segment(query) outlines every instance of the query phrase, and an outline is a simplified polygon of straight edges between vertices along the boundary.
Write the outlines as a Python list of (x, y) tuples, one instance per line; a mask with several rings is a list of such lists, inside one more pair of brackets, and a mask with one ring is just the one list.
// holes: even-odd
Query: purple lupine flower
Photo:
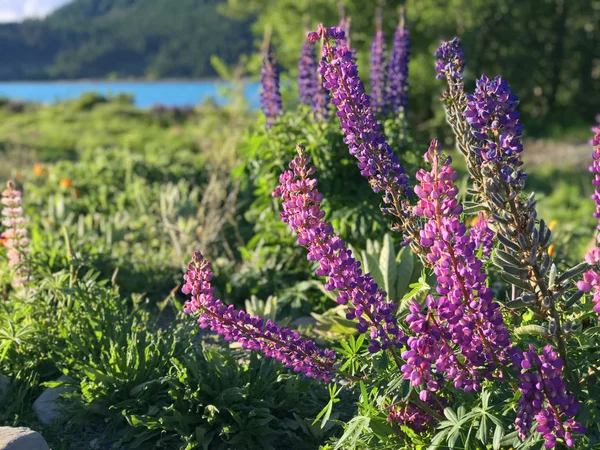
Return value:
[(279, 79), (279, 73), (275, 57), (268, 46), (263, 55), (263, 62), (261, 70), (261, 87), (260, 98), (262, 110), (266, 117), (266, 124), (268, 129), (272, 125), (276, 117), (280, 115), (282, 111), (282, 100), (280, 92)]
[(6, 189), (2, 192), (3, 216), (2, 223), (5, 228), (2, 236), (5, 240), (4, 245), (7, 249), (8, 266), (15, 271), (13, 279), (11, 283), (14, 288), (19, 288), (24, 286), (28, 283), (29, 273), (25, 263), (25, 257), (28, 252), (29, 240), (27, 237), (28, 232), (25, 226), (27, 222), (23, 216), (22, 197), (21, 192), (16, 189), (15, 185), (12, 181), (8, 181)]
[(345, 137), (344, 141), (349, 147), (350, 153), (358, 159), (358, 166), (363, 176), (367, 177), (374, 192), (384, 192), (384, 212), (401, 216), (403, 212), (399, 208), (399, 198), (409, 190), (408, 179), (397, 157), (385, 139), (380, 126), (375, 119), (368, 97), (365, 93), (364, 86), (358, 75), (358, 70), (350, 52), (346, 46), (338, 42), (344, 35), (342, 30), (336, 27), (328, 29), (319, 24), (318, 32), (309, 33), (309, 39), (315, 42), (320, 36), (324, 40), (322, 49), (323, 57), (320, 63), (319, 71), (323, 78), (325, 88), (331, 93), (332, 102), (336, 109)]
[(454, 38), (453, 40), (443, 42), (437, 50), (435, 54), (436, 58), (436, 70), (438, 79), (447, 79), (452, 92), (455, 88), (462, 90), (464, 83), (463, 79), (464, 65), (464, 54), (460, 39)]
[[(451, 158), (442, 161), (437, 141), (433, 141), (424, 158), (432, 167), (430, 172), (420, 169), (416, 176), (420, 183), (413, 189), (419, 200), (414, 209), (414, 215), (427, 220), (420, 234), (420, 243), (428, 251), (426, 258), (433, 267), (438, 283), (436, 289), (439, 297), (429, 296), (426, 303), (428, 313), (424, 315), (419, 304), (411, 304), (411, 313), (406, 319), (415, 336), (408, 339), (408, 350), (401, 355), (408, 361), (403, 368), (404, 378), (410, 380), (413, 386), (423, 386), (431, 392), (439, 389), (438, 380), (428, 373), (433, 368), (446, 379), (454, 382), (455, 387), (462, 387), (467, 391), (479, 388), (481, 376), (490, 377), (492, 372), (508, 362), (513, 350), (509, 334), (490, 288), (486, 287), (486, 277), (482, 262), (476, 255), (477, 246), (466, 232), (466, 226), (459, 221), (462, 208), (456, 198), (458, 190), (454, 183), (458, 176), (450, 164)], [(455, 353), (454, 348), (458, 349), (460, 356)]]
[(386, 68), (386, 54), (385, 36), (381, 24), (381, 18), (378, 18), (376, 32), (372, 42), (371, 49), (370, 79), (371, 91), (370, 99), (372, 108), (375, 113), (381, 113), (384, 111), (385, 103), (386, 76), (385, 70)]
[[(600, 320), (600, 274), (598, 267), (600, 267), (600, 233), (596, 237), (596, 246), (588, 252), (585, 257), (586, 262), (595, 268), (591, 269), (583, 274), (582, 280), (577, 283), (578, 289), (583, 292), (587, 292), (592, 291), (592, 302), (595, 303), (594, 310), (599, 315), (598, 319)], [(592, 182), (595, 187), (594, 192), (591, 197), (596, 202), (596, 210), (594, 217), (600, 219), (600, 126), (596, 126), (591, 129), (595, 133), (590, 143), (594, 146), (593, 157), (593, 162), (589, 169), (595, 176)], [(600, 220), (596, 228), (600, 231)]]
[(243, 348), (260, 352), (266, 357), (278, 360), (296, 372), (301, 372), (310, 377), (328, 382), (334, 375), (335, 354), (332, 350), (320, 350), (313, 341), (301, 337), (299, 333), (290, 329), (276, 326), (272, 321), (250, 315), (243, 311), (234, 309), (233, 305), (227, 306), (219, 300), (214, 298), (214, 292), (211, 283), (213, 275), (210, 262), (204, 258), (201, 252), (197, 251), (188, 266), (188, 272), (184, 277), (185, 283), (181, 291), (187, 295), (191, 295), (191, 300), (185, 303), (184, 311), (186, 314), (199, 313), (198, 322), (201, 328), (208, 328), (217, 333), (227, 341), (235, 341), (241, 344)]
[(408, 104), (408, 75), (410, 52), (410, 42), (409, 31), (405, 24), (405, 11), (403, 7), (402, 9), (400, 21), (395, 30), (392, 48), (390, 55), (388, 71), (388, 83), (386, 95), (386, 102), (389, 107), (394, 113), (398, 114), (406, 111)]
[(316, 271), (317, 275), (327, 277), (325, 288), (329, 291), (338, 290), (337, 302), (344, 305), (349, 304), (345, 316), (350, 320), (357, 319), (357, 329), (362, 333), (369, 331), (370, 337), (369, 352), (374, 352), (400, 346), (402, 342), (403, 332), (399, 327), (395, 316), (397, 305), (386, 299), (387, 294), (377, 285), (369, 274), (363, 274), (360, 262), (355, 259), (344, 243), (334, 232), (333, 227), (323, 219), (325, 213), (319, 206), (324, 197), (316, 188), (317, 180), (311, 176), (315, 173), (314, 167), (308, 167), (308, 160), (303, 146), (298, 144), (298, 155), (289, 165), (290, 169), (280, 176), (280, 183), (273, 194), (274, 197), (281, 197), (283, 201), (282, 221), (288, 224), (290, 228), (297, 233), (298, 243), (308, 249), (307, 260), (319, 262), (319, 267)]
[(511, 91), (508, 83), (499, 76), (491, 80), (484, 75), (476, 83), (476, 88), (473, 94), (467, 96), (467, 107), (464, 113), (467, 121), (471, 127), (473, 136), (477, 142), (475, 152), (484, 164), (489, 162), (497, 164), (503, 179), (508, 183), (522, 186), (527, 175), (519, 168), (522, 164), (519, 154), (523, 151), (522, 138), (523, 126), (519, 121), (519, 112), (517, 111), (518, 99)]
[(487, 258), (490, 256), (492, 250), (495, 233), (490, 227), (492, 221), (485, 213), (480, 211), (472, 226), (469, 232), (470, 237), (476, 249), (482, 248), (482, 255)]
[(519, 376), (519, 387), (521, 394), (518, 404), (517, 418), (514, 426), (523, 440), (530, 434), (534, 417), (537, 422), (536, 431), (542, 434), (545, 441), (545, 448), (555, 448), (557, 438), (563, 439), (566, 445), (570, 447), (574, 445), (572, 433), (585, 433), (585, 428), (574, 419), (579, 406), (572, 395), (567, 393), (565, 383), (562, 377), (563, 362), (549, 344), (543, 348), (540, 356), (531, 344), (528, 351), (524, 352), (521, 358), (520, 365), (522, 370)]
[(307, 39), (302, 46), (300, 58), (298, 62), (298, 79), (299, 99), (301, 103), (308, 105), (313, 105), (314, 97), (316, 94), (319, 87), (317, 79), (318, 75), (314, 44)]
[(321, 74), (316, 74), (318, 75), (317, 80), (318, 83), (316, 92), (313, 98), (313, 112), (315, 119), (319, 121), (323, 121), (327, 118), (329, 110), (330, 98), (329, 92), (324, 88)]

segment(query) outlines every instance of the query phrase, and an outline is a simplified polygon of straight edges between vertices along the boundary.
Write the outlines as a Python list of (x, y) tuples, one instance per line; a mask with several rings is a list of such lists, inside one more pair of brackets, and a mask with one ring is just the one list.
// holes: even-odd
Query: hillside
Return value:
[(30, 79), (103, 78), (108, 76), (161, 78), (168, 77), (201, 77), (215, 75), (210, 63), (210, 55), (217, 55), (227, 62), (234, 62), (241, 53), (251, 49), (252, 38), (249, 21), (238, 22), (222, 16), (217, 10), (220, 0), (76, 0), (42, 20), (31, 20), (21, 23), (0, 25), (0, 80)]

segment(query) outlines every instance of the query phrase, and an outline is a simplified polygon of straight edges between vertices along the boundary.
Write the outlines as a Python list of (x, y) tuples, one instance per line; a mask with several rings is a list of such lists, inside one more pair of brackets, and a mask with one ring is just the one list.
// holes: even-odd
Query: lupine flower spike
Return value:
[(473, 221), (472, 226), (469, 232), (470, 237), (477, 250), (481, 248), (483, 257), (487, 258), (491, 255), (495, 233), (490, 226), (493, 222), (488, 216), (487, 214), (481, 211)]
[(317, 88), (316, 93), (313, 98), (313, 113), (316, 120), (323, 121), (326, 119), (328, 114), (330, 101), (330, 96), (328, 91), (324, 87), (322, 78), (321, 74), (317, 74)]
[(191, 299), (185, 304), (184, 312), (188, 314), (199, 314), (198, 322), (201, 328), (208, 328), (217, 333), (227, 341), (235, 341), (241, 344), (243, 348), (261, 352), (264, 356), (278, 360), (288, 367), (309, 377), (322, 380), (327, 382), (334, 376), (335, 353), (331, 350), (320, 350), (313, 341), (301, 337), (298, 332), (283, 327), (279, 327), (271, 321), (250, 315), (243, 311), (234, 309), (233, 305), (227, 306), (214, 297), (214, 292), (211, 283), (213, 275), (210, 262), (204, 258), (201, 252), (196, 251), (188, 267), (188, 272), (184, 277), (185, 283), (181, 291), (187, 295), (191, 295)]
[(9, 181), (6, 188), (2, 193), (2, 202), (3, 206), (2, 215), (3, 217), (2, 222), (5, 228), (3, 236), (6, 239), (4, 244), (7, 249), (8, 266), (14, 270), (14, 276), (12, 282), (13, 288), (21, 288), (27, 284), (29, 275), (28, 270), (25, 264), (25, 257), (28, 252), (29, 239), (27, 237), (26, 220), (23, 216), (22, 197), (21, 192), (17, 190), (13, 182)]
[[(600, 321), (600, 233), (596, 234), (596, 244), (594, 248), (587, 252), (585, 259), (587, 263), (594, 267), (583, 274), (583, 279), (576, 284), (581, 292), (587, 292), (592, 291), (592, 300), (595, 304), (594, 311), (599, 314)], [(594, 175), (592, 182), (595, 188), (594, 192), (591, 197), (596, 202), (596, 211), (593, 216), (598, 219), (600, 218), (600, 125), (592, 128), (594, 135), (591, 142), (594, 148), (593, 153), (593, 162), (589, 169)], [(597, 225), (597, 230), (600, 231), (600, 219)]]
[(317, 67), (314, 44), (308, 40), (305, 40), (304, 44), (302, 45), (300, 58), (298, 62), (298, 79), (299, 99), (301, 103), (313, 106), (314, 98), (318, 90)]
[(266, 117), (266, 124), (268, 129), (272, 125), (275, 120), (282, 112), (282, 100), (280, 92), (279, 79), (279, 73), (275, 57), (271, 50), (270, 43), (270, 32), (265, 32), (265, 40), (263, 46), (263, 61), (261, 71), (261, 89), (260, 94), (261, 108)]
[(563, 439), (566, 445), (570, 447), (574, 445), (572, 433), (585, 433), (585, 428), (575, 421), (574, 417), (578, 409), (578, 405), (573, 396), (567, 393), (566, 388), (562, 375), (563, 362), (549, 344), (542, 349), (542, 354), (538, 355), (534, 347), (530, 345), (529, 350), (523, 354), (520, 364), (522, 371), (519, 377), (520, 382), (519, 387), (521, 394), (518, 404), (517, 418), (514, 426), (523, 440), (529, 435), (533, 419), (537, 421), (536, 431), (542, 434), (545, 441), (545, 447), (549, 449), (555, 447), (557, 438)]
[(502, 177), (508, 183), (523, 186), (526, 176), (520, 168), (522, 164), (519, 154), (523, 151), (522, 138), (523, 126), (519, 121), (519, 112), (517, 111), (518, 99), (511, 91), (508, 83), (499, 76), (491, 80), (484, 75), (477, 81), (475, 92), (467, 97), (467, 108), (464, 114), (472, 129), (473, 136), (477, 142), (474, 150), (483, 164), (494, 164)]
[(307, 259), (319, 262), (319, 267), (316, 271), (316, 275), (328, 277), (325, 286), (328, 291), (338, 290), (337, 303), (344, 305), (348, 304), (346, 317), (350, 320), (356, 319), (359, 332), (364, 333), (369, 332), (370, 340), (369, 351), (374, 353), (382, 349), (392, 349), (402, 344), (403, 332), (399, 327), (395, 315), (397, 307), (393, 302), (386, 300), (387, 294), (377, 285), (369, 274), (363, 274), (360, 262), (355, 259), (342, 240), (335, 234), (332, 226), (323, 219), (325, 213), (320, 206), (323, 196), (316, 188), (318, 182), (313, 176), (316, 169), (308, 166), (308, 160), (303, 144), (297, 146), (298, 155), (289, 165), (290, 169), (280, 176), (280, 183), (272, 195), (283, 199), (282, 220), (298, 235), (298, 243), (308, 249)]
[(405, 114), (408, 104), (408, 71), (410, 52), (410, 43), (409, 32), (406, 24), (405, 7), (401, 6), (400, 20), (395, 30), (392, 48), (390, 54), (388, 72), (388, 84), (386, 94), (386, 102), (388, 106), (394, 114)]
[(309, 39), (313, 41), (323, 38), (322, 55), (319, 71), (323, 78), (325, 88), (329, 91), (341, 122), (341, 127), (345, 136), (345, 142), (349, 147), (350, 153), (358, 159), (358, 165), (362, 175), (368, 178), (373, 191), (384, 193), (385, 212), (402, 218), (401, 197), (409, 190), (408, 179), (396, 155), (387, 142), (373, 114), (369, 98), (365, 92), (363, 84), (358, 76), (358, 69), (347, 46), (342, 44), (344, 33), (338, 28), (327, 29), (319, 24), (318, 32), (309, 33)]
[(371, 45), (371, 55), (370, 76), (371, 94), (370, 96), (372, 109), (376, 113), (380, 113), (384, 112), (385, 104), (386, 76), (386, 54), (385, 35), (382, 28), (382, 13), (381, 8), (378, 8), (376, 14), (376, 32)]
[(402, 370), (412, 385), (424, 387), (421, 399), (427, 399), (427, 391), (435, 392), (441, 388), (439, 375), (468, 391), (479, 388), (481, 377), (489, 378), (498, 370), (497, 376), (502, 377), (501, 368), (508, 362), (513, 350), (509, 334), (490, 288), (486, 287), (486, 275), (481, 261), (476, 257), (477, 245), (466, 233), (466, 226), (459, 220), (462, 209), (456, 198), (458, 190), (454, 183), (458, 175), (451, 166), (451, 157), (443, 159), (436, 140), (432, 142), (424, 160), (431, 164), (431, 171), (419, 170), (416, 177), (420, 183), (413, 189), (419, 198), (413, 214), (427, 220), (420, 234), (421, 245), (428, 250), (427, 259), (434, 269), (438, 282), (437, 291), (439, 298), (430, 294), (426, 300), (426, 311), (415, 301), (410, 306), (410, 313), (406, 319), (415, 336), (408, 338), (408, 349), (401, 356), (407, 361)]

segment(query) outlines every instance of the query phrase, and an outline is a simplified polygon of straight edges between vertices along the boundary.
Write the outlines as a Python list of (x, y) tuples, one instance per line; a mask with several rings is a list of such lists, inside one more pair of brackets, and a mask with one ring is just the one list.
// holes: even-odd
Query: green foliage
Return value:
[(216, 75), (210, 61), (211, 55), (216, 54), (227, 63), (234, 63), (240, 54), (249, 51), (251, 38), (248, 21), (230, 20), (217, 12), (218, 0), (179, 0), (175, 2), (167, 0), (76, 0), (42, 20), (32, 20), (19, 24), (0, 25), (0, 45), (3, 49), (0, 78), (9, 79), (85, 78), (130, 77), (160, 78), (167, 77), (203, 77)]
[[(565, 129), (576, 127), (585, 133), (597, 109), (600, 78), (596, 77), (597, 64), (591, 57), (600, 44), (600, 34), (596, 29), (600, 12), (596, 0), (500, 0), (492, 2), (484, 0), (417, 0), (376, 2), (346, 0), (341, 2), (352, 21), (352, 47), (358, 51), (358, 61), (362, 79), (368, 77), (369, 48), (374, 32), (374, 19), (376, 7), (383, 6), (383, 26), (389, 41), (397, 21), (397, 7), (406, 2), (408, 26), (411, 38), (411, 57), (409, 77), (410, 99), (409, 116), (417, 123), (428, 122), (437, 137), (443, 130), (443, 116), (440, 109), (433, 113), (430, 106), (437, 103), (442, 86), (435, 80), (432, 56), (441, 40), (459, 36), (462, 40), (467, 60), (469, 85), (483, 73), (491, 77), (501, 74), (509, 83), (520, 100), (521, 110), (525, 115), (529, 134), (547, 135), (549, 118), (556, 122), (556, 134), (563, 135)], [(228, 0), (227, 11), (231, 16), (243, 18), (258, 16), (252, 30), (260, 37), (267, 24), (273, 27), (273, 37), (278, 59), (288, 70), (294, 71), (307, 24), (314, 30), (319, 22), (331, 27), (337, 25), (339, 18), (336, 2), (328, 0)], [(579, 131), (579, 139), (586, 135)]]

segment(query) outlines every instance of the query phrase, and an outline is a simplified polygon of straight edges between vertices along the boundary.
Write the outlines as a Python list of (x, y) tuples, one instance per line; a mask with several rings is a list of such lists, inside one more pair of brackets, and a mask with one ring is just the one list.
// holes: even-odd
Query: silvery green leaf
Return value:
[(544, 219), (540, 219), (539, 224), (539, 234), (540, 238), (544, 236), (545, 235), (546, 225)]
[(552, 297), (548, 296), (547, 296), (543, 298), (542, 303), (541, 302), (543, 308), (549, 309), (552, 305)]
[(520, 261), (516, 257), (509, 253), (500, 249), (496, 249), (496, 256), (510, 264), (514, 265), (515, 266), (519, 266), (521, 265)]
[(572, 307), (575, 303), (583, 297), (584, 293), (583, 291), (576, 291), (565, 303), (565, 309), (568, 309)]
[(532, 219), (530, 218), (527, 224), (526, 229), (527, 233), (532, 233), (533, 230), (535, 225), (535, 219)]
[(509, 220), (505, 217), (495, 213), (492, 213), (492, 217), (498, 222), (506, 224), (510, 223), (509, 222)]
[(557, 278), (556, 283), (562, 283), (569, 280), (574, 277), (582, 273), (589, 268), (589, 264), (587, 262), (583, 262), (564, 272)]
[(521, 234), (519, 234), (518, 237), (519, 244), (522, 250), (527, 250), (528, 246), (525, 237)]
[(551, 240), (552, 235), (552, 231), (548, 228), (547, 227), (544, 234), (540, 239), (540, 243), (543, 248), (547, 247)]
[(505, 304), (506, 307), (512, 309), (517, 309), (527, 307), (527, 305), (524, 301), (522, 297), (519, 297)]
[(540, 267), (541, 276), (544, 277), (546, 274), (549, 268), (552, 261), (552, 259), (549, 254), (545, 253), (544, 258)]
[(553, 289), (557, 273), (557, 269), (555, 264), (552, 264), (550, 268), (549, 279), (549, 288), (552, 289)]
[(499, 241), (504, 245), (514, 251), (520, 251), (520, 247), (503, 234), (498, 232), (497, 236)]
[(548, 331), (550, 335), (555, 335), (557, 330), (557, 323), (555, 319), (554, 318), (550, 318), (548, 326)]
[(463, 211), (466, 214), (472, 214), (486, 209), (484, 205), (479, 203), (471, 202), (464, 202), (464, 206)]
[(537, 300), (537, 296), (534, 294), (524, 294), (522, 297), (524, 303), (529, 304), (530, 304)]
[(533, 291), (532, 290), (532, 287), (525, 281), (508, 273), (501, 273), (501, 276), (505, 281), (518, 287), (529, 292)]
[(528, 335), (535, 335), (546, 338), (549, 337), (548, 333), (546, 328), (539, 325), (527, 325), (516, 328), (514, 332), (517, 336)]

